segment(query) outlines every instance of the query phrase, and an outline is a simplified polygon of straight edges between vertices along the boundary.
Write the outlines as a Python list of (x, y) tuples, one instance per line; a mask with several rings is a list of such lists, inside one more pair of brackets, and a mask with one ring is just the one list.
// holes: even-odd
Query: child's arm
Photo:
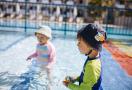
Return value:
[(54, 47), (51, 47), (50, 52), (49, 58), (49, 62), (47, 66), (47, 68), (51, 68), (52, 66), (56, 61), (56, 52)]
[(80, 79), (79, 75), (75, 80), (75, 81), (79, 81), (79, 77)]
[(31, 58), (37, 57), (37, 52), (36, 52), (32, 54), (26, 59), (28, 60), (33, 59)]
[(77, 80), (79, 83), (79, 77), (74, 78), (76, 77), (66, 76), (64, 81), (63, 82), (64, 85), (67, 86), (68, 86), (69, 83), (75, 83)]
[(100, 72), (96, 72), (96, 69), (98, 68), (95, 68), (92, 66), (88, 64), (87, 64), (85, 68), (84, 76), (83, 79), (83, 83), (82, 81), (81, 85), (77, 85), (73, 83), (69, 83), (68, 85), (68, 89), (69, 88), (72, 90), (92, 90), (93, 85), (96, 83), (100, 75)]

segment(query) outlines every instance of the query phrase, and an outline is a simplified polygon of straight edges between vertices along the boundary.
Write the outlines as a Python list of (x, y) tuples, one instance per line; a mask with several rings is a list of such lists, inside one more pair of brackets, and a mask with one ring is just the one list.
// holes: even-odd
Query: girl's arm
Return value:
[[(73, 84), (75, 83), (70, 83), (68, 84), (68, 88), (70, 88), (72, 90), (92, 90), (93, 85), (96, 83), (100, 75), (100, 70), (98, 73), (97, 68), (94, 68), (94, 66), (88, 63), (85, 68), (84, 77), (83, 78), (83, 82), (79, 85)], [(96, 67), (96, 66), (95, 65), (95, 67)], [(100, 67), (99, 66), (99, 68), (100, 68)]]
[(74, 80), (77, 81), (79, 82), (80, 77), (79, 76)]
[(51, 68), (52, 66), (56, 61), (56, 52), (54, 47), (51, 47), (50, 49), (49, 62), (47, 66), (47, 68)]
[(28, 60), (32, 58), (37, 57), (37, 52), (36, 52), (32, 54), (26, 59)]

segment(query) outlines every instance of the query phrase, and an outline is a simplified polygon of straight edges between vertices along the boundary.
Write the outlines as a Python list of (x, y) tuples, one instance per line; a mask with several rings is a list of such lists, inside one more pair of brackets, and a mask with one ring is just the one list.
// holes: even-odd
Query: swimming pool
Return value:
[[(9, 48), (3, 51), (0, 51), (0, 59), (1, 57), (0, 64), (0, 90), (47, 90), (45, 89), (46, 81), (45, 76), (42, 78), (35, 78), (36, 77), (35, 75), (33, 79), (27, 76), (33, 76), (29, 74), (31, 63), (31, 62), (26, 61), (27, 56), (32, 53), (35, 49), (35, 46), (37, 42), (36, 38), (33, 36), (29, 36), (22, 39), (20, 40)], [(62, 81), (66, 75), (79, 75), (81, 70), (83, 66), (84, 60), (86, 57), (80, 54), (77, 48), (75, 39), (59, 38), (54, 38), (53, 41), (53, 45), (54, 43), (57, 53), (57, 61), (52, 72), (52, 76), (53, 80), (52, 90), (68, 90), (67, 88), (63, 86)], [(103, 81), (102, 85), (104, 89), (105, 90), (132, 90), (132, 77), (128, 76), (116, 61), (112, 58), (110, 53), (105, 49), (103, 47), (103, 50), (101, 54), (102, 55), (103, 73)], [(16, 40), (16, 35), (15, 35), (11, 33), (9, 35), (5, 34), (4, 43), (0, 45), (3, 46), (4, 46), (4, 44), (8, 45), (7, 41), (11, 43), (10, 40), (15, 38)], [(13, 38), (8, 39), (6, 39), (7, 36), (9, 36), (8, 38), (11, 36)], [(2, 34), (3, 36), (4, 38), (4, 34)]]

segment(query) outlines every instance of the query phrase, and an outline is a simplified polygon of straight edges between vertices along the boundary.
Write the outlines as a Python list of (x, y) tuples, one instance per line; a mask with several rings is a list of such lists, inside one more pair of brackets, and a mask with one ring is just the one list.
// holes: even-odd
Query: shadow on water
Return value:
[[(45, 83), (44, 80), (42, 83), (41, 80), (42, 82), (40, 75), (40, 73), (35, 71), (36, 70), (29, 69), (29, 71), (27, 71), (27, 72), (20, 75), (19, 78), (20, 79), (24, 80), (23, 81), (19, 83), (15, 83), (11, 88), (10, 90), (48, 90), (46, 89), (47, 87), (47, 81), (46, 83), (47, 79), (46, 81), (47, 78), (43, 78), (45, 79)], [(43, 75), (44, 77), (47, 75)]]
[[(46, 90), (47, 86), (47, 82), (41, 82), (40, 81), (39, 74), (34, 72), (29, 71), (27, 72), (22, 74), (18, 76), (18, 75), (7, 73), (9, 72), (1, 72), (0, 75), (0, 87), (2, 87), (2, 88), (6, 86), (7, 88), (8, 86), (8, 90)], [(46, 77), (45, 80), (46, 81)]]
[(0, 87), (4, 86), (8, 86), (6, 87), (10, 86), (9, 87), (13, 85), (14, 83), (18, 83), (24, 80), (20, 79), (19, 78), (18, 80), (19, 76), (12, 74), (11, 74), (7, 72), (1, 72), (0, 75)]
[(28, 90), (30, 86), (30, 82), (34, 79), (33, 77), (29, 75), (31, 73), (25, 73), (18, 78), (23, 79), (23, 81), (19, 83), (14, 84), (11, 88), (11, 90), (20, 90), (20, 89), (24, 90)]

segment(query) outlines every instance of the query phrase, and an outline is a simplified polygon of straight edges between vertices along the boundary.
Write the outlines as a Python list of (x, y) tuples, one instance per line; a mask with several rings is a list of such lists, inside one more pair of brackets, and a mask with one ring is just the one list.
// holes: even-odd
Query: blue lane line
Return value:
[(6, 47), (2, 49), (0, 49), (0, 51), (5, 51), (10, 48), (14, 45), (21, 41), (22, 40), (23, 40), (28, 36), (25, 36), (21, 38), (12, 43)]

